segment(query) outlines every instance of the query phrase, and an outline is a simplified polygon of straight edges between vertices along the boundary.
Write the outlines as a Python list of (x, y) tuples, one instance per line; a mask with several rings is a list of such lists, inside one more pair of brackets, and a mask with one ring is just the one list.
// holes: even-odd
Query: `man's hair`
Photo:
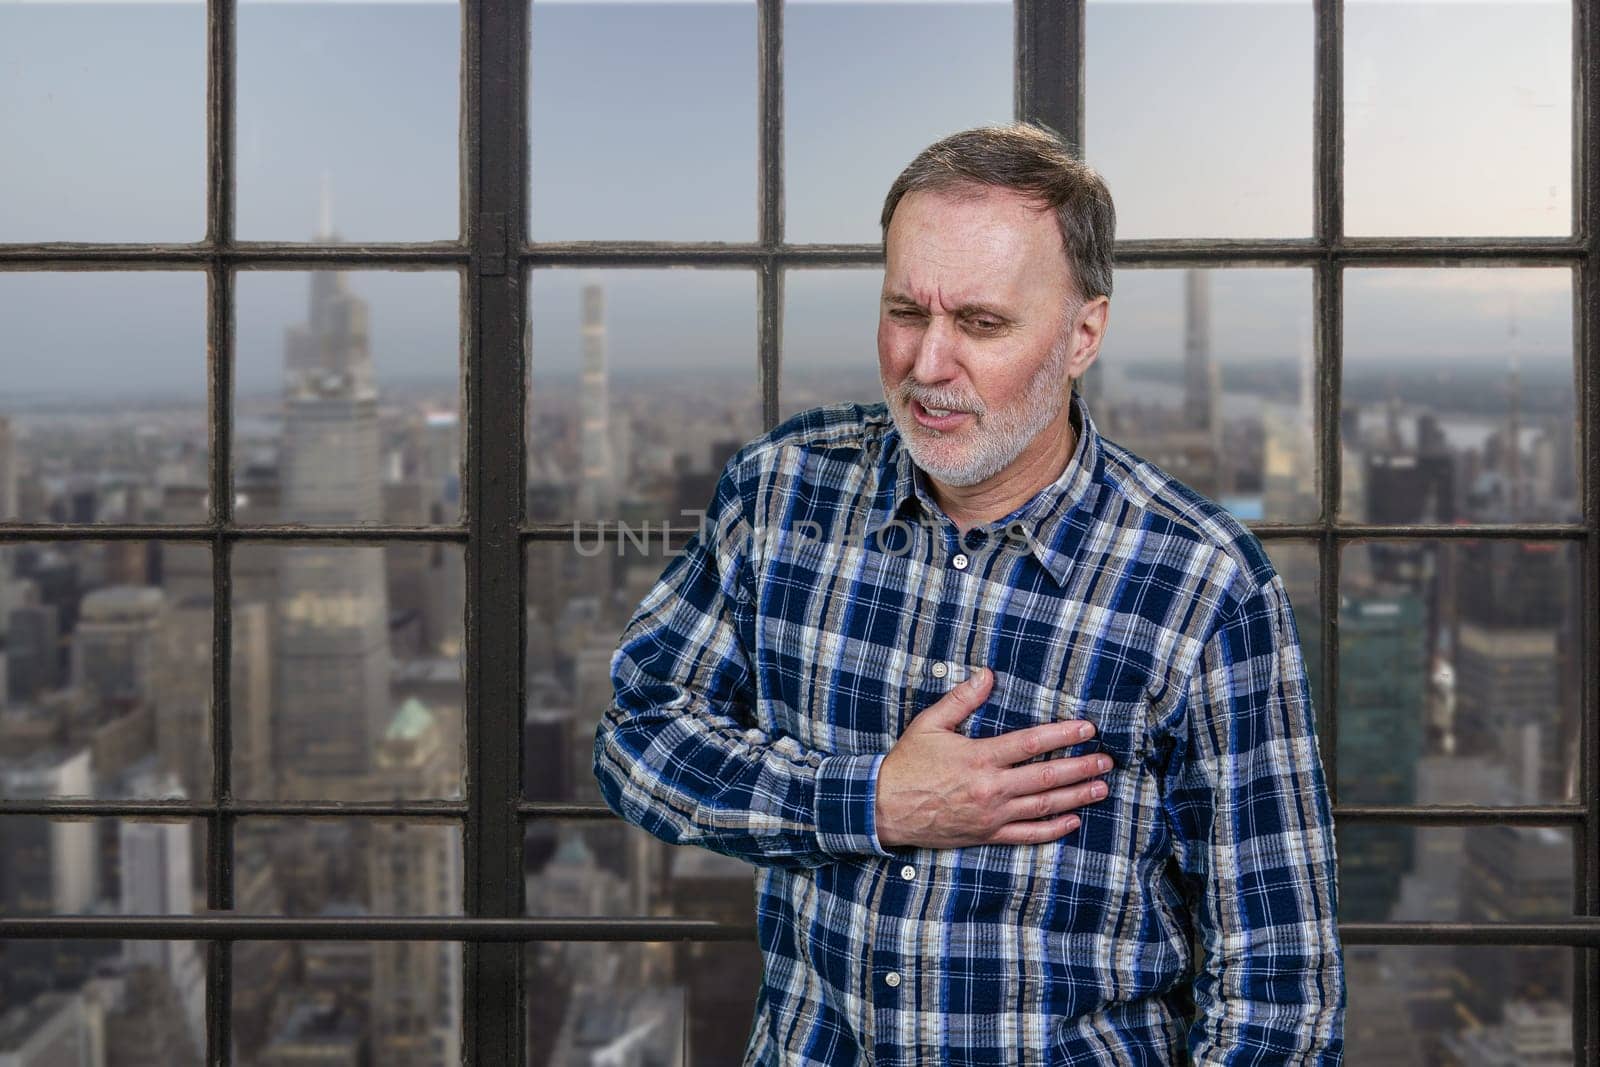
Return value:
[(1056, 216), (1071, 274), (1083, 300), (1112, 293), (1115, 212), (1111, 194), (1098, 172), (1073, 156), (1070, 146), (1054, 132), (1040, 125), (1019, 123), (978, 127), (950, 135), (925, 148), (897, 177), (886, 197), (880, 220), (885, 241), (894, 212), (902, 199), (910, 192), (975, 193), (986, 187), (1010, 189), (1035, 199)]

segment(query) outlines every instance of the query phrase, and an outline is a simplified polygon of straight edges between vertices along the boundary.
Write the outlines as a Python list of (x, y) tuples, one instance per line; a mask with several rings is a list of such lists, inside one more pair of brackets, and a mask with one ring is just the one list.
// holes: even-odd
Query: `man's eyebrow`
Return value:
[[(1010, 320), (1013, 316), (1003, 309), (996, 306), (975, 302), (971, 302), (958, 306), (955, 310), (955, 314), (960, 317), (981, 315)], [(906, 294), (895, 292), (885, 292), (881, 298), (884, 304), (916, 308), (923, 311), (921, 303)]]

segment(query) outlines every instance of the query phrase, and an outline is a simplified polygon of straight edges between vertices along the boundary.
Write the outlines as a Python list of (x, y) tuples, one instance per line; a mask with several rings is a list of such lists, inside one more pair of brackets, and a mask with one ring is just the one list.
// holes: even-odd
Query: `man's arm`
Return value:
[(873, 799), (881, 754), (831, 756), (806, 748), (791, 736), (772, 737), (756, 729), (754, 673), (740, 633), (755, 611), (744, 563), (753, 537), (738, 486), (738, 457), (724, 471), (700, 532), (671, 563), (626, 627), (610, 665), (615, 696), (595, 735), (595, 771), (605, 802), (626, 820), (671, 843), (698, 845), (757, 865), (811, 867), (848, 855), (887, 855), (875, 836)]
[(1204, 646), (1187, 687), (1187, 724), (1168, 770), (1167, 813), (1176, 829), (1180, 864), (1203, 889), (1197, 916), (1205, 957), (1194, 987), (1198, 1016), (1188, 1042), (1195, 1064), (1331, 1065), (1341, 1062), (1345, 987), (1336, 920), (1336, 867), (1332, 818), (1317, 746), (1301, 653), (1283, 584), (1275, 578), (1231, 610)]

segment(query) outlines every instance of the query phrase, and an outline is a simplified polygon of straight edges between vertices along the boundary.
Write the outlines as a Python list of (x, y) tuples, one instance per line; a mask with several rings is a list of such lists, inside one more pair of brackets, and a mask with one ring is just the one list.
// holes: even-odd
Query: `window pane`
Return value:
[(242, 272), (237, 279), (238, 346), (235, 423), (236, 516), (242, 522), (419, 525), (459, 522), (461, 474), (459, 275), (445, 272), (315, 272)]
[(237, 33), (237, 233), (241, 239), (287, 241), (405, 241), (453, 239), (460, 235), (459, 160), (460, 6), (451, 2), (377, 5), (345, 2), (273, 3), (245, 1), (239, 5)]
[(602, 799), (592, 770), (595, 731), (613, 696), (609, 662), (625, 625), (670, 560), (658, 533), (645, 545), (626, 539), (601, 540), (588, 533), (580, 539), (533, 542), (526, 550), (526, 700), (523, 741), (525, 798), (534, 801), (597, 803)]
[[(9, 1063), (63, 1065), (114, 1063), (137, 1067), (201, 1067), (205, 1048), (205, 996), (206, 962), (204, 945), (186, 941), (106, 941), (77, 939), (60, 941), (0, 941), (0, 1053)], [(106, 1049), (117, 1049), (115, 1061), (104, 1058)]]
[[(5, 873), (0, 875), (0, 914), (24, 917), (97, 914), (188, 915), (205, 909), (206, 832), (199, 820), (59, 819), (28, 815), (0, 815), (0, 860)], [(16, 789), (18, 770), (7, 762), (0, 762), (0, 785), (6, 797), (41, 795)]]
[(530, 123), (531, 235), (537, 241), (620, 239), (751, 241), (756, 234), (757, 29), (754, 2), (626, 4), (534, 1), (531, 8)]
[(786, 3), (784, 16), (786, 237), (789, 242), (879, 242), (882, 201), (897, 174), (927, 145), (952, 131), (988, 123), (1009, 122), (1013, 114), (1013, 15), (1010, 2), (945, 3), (912, 1), (904, 3)]
[(455, 545), (342, 546), (245, 544), (234, 552), (233, 638), (235, 657), (232, 745), (236, 796), (293, 800), (387, 800), (460, 796), (463, 769), (462, 714), (464, 687), (460, 656), (464, 577), (461, 549)]
[(1571, 8), (1566, 2), (1462, 2), (1430, 3), (1350, 3), (1344, 16), (1345, 230), (1351, 235), (1564, 235), (1571, 232)]
[(631, 1034), (630, 1049), (639, 1064), (732, 1064), (741, 1062), (753, 1019), (756, 993), (761, 981), (761, 959), (754, 941), (669, 944), (598, 943), (532, 944), (524, 951), (525, 983), (531, 994), (527, 999), (528, 1067), (550, 1067), (593, 1062), (600, 1050)]
[(1319, 513), (1314, 440), (1315, 391), (1310, 272), (1297, 270), (1126, 270), (1117, 272), (1110, 324), (1098, 361), (1082, 385), (1101, 433), (1229, 509), (1240, 519), (1285, 522), (1313, 521)]
[(0, 3), (0, 70), (6, 71), (0, 125), (0, 242), (90, 241), (95, 242), (197, 241), (205, 234), (206, 130), (205, 110), (206, 16), (204, 5), (134, 2), (87, 9), (75, 4)]
[(741, 923), (753, 920), (754, 866), (696, 846), (672, 846), (620, 820), (561, 821), (532, 818), (525, 825), (525, 904), (528, 915), (548, 917), (580, 916), (677, 917), (711, 918)]
[(1343, 552), (1339, 633), (1339, 796), (1344, 802), (1388, 804), (1538, 804), (1572, 799), (1579, 771), (1582, 633), (1578, 556), (1574, 545), (1507, 541), (1404, 541), (1353, 545)]
[[(0, 521), (57, 522), (187, 522), (198, 521), (184, 512), (184, 502), (207, 486), (209, 449), (206, 407), (206, 278), (201, 272), (0, 272), (0, 355), (7, 368), (0, 403)], [(0, 7), (2, 20), (16, 7)]]
[(1103, 173), (1117, 206), (1118, 238), (1303, 237), (1312, 233), (1313, 5), (1307, 0), (1270, 5), (1205, 2), (1180, 5), (1091, 1), (1087, 9), (1085, 159)]
[(727, 458), (761, 431), (753, 276), (745, 271), (543, 270), (532, 273), (530, 288), (528, 519), (539, 521), (599, 519), (695, 525), (696, 515), (683, 513), (705, 508)]
[(780, 414), (785, 419), (808, 407), (847, 402), (871, 404), (885, 400), (877, 364), (876, 337), (880, 293), (883, 277), (882, 270), (808, 270), (787, 272), (784, 283), (785, 301), (780, 392)]
[(123, 541), (0, 544), (0, 796), (69, 796), (111, 799), (208, 798), (211, 792), (210, 719), (212, 624), (210, 548), (203, 544)]
[(1572, 949), (1451, 946), (1393, 947), (1350, 946), (1345, 949), (1349, 1003), (1346, 1024), (1346, 1058), (1350, 1063), (1380, 1065), (1511, 1064), (1555, 1067), (1572, 1063)]
[[(237, 823), (235, 853), (240, 911), (249, 914), (303, 916), (375, 915), (432, 916), (462, 913), (461, 831), (458, 824), (389, 818), (245, 818)], [(250, 908), (242, 905), (244, 895), (250, 896)]]
[(1500, 826), (1478, 827), (1425, 827), (1345, 821), (1338, 829), (1340, 872), (1340, 919), (1349, 922), (1407, 921), (1539, 922), (1573, 915), (1573, 834), (1566, 829)]
[(453, 942), (234, 942), (232, 997), (234, 1042), (248, 1052), (251, 1067), (288, 1067), (306, 1064), (421, 1064), (430, 1066), (462, 1063), (462, 944)]
[(1341, 515), (1346, 521), (1386, 523), (1581, 521), (1570, 272), (1564, 269), (1458, 268), (1347, 270), (1342, 412), (1343, 465)]

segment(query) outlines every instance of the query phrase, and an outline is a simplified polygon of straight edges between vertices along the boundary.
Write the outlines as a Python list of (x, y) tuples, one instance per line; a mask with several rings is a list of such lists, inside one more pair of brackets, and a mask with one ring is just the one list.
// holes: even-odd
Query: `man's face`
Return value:
[(1076, 298), (1056, 219), (1033, 201), (1009, 190), (979, 189), (954, 193), (913, 192), (898, 204), (887, 234), (885, 275), (877, 336), (880, 375), (892, 416), (918, 467), (950, 486), (979, 486), (1012, 465), (1048, 426), (1066, 427), (1069, 380), (1089, 365), (1073, 347)]

